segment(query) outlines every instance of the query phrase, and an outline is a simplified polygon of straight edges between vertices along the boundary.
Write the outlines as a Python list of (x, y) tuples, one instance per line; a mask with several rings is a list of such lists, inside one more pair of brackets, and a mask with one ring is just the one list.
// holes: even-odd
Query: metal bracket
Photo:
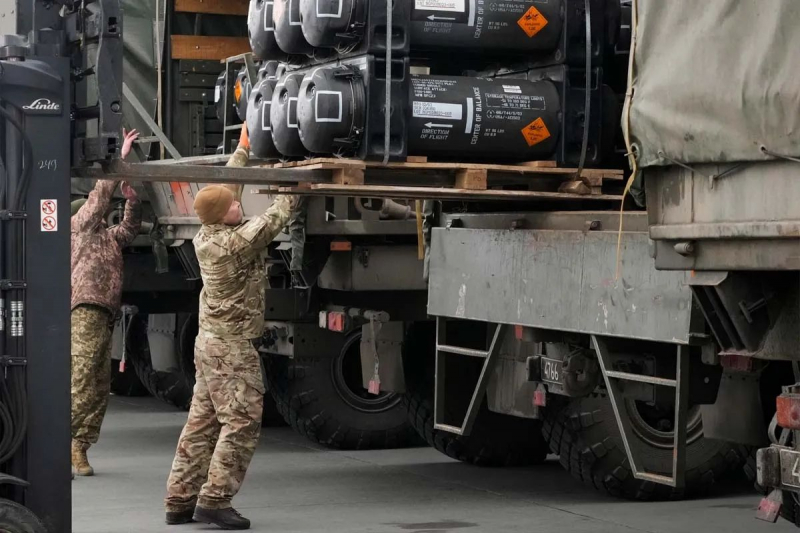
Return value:
[(137, 113), (147, 125), (172, 157), (177, 160), (182, 159), (181, 155), (177, 149), (170, 141), (166, 135), (152, 118), (138, 99), (123, 81), (122, 87), (123, 95), (132, 106)]
[(0, 221), (23, 220), (27, 219), (27, 213), (23, 211), (0, 210)]
[(23, 357), (0, 356), (0, 366), (4, 367), (15, 366), (27, 366), (27, 359)]
[(6, 291), (11, 290), (23, 290), (27, 288), (27, 284), (25, 281), (17, 280), (9, 280), (3, 279), (5, 280), (0, 280), (0, 290)]
[[(689, 361), (688, 346), (677, 345), (676, 362), (676, 379), (669, 379), (612, 370), (611, 356), (605, 342), (593, 334), (591, 339), (598, 358), (631, 469), (635, 478), (681, 489), (685, 484), (685, 459), (687, 428)], [(642, 469), (634, 453), (631, 443), (635, 436), (629, 417), (624, 415), (626, 407), (619, 381), (631, 381), (675, 388), (675, 409), (673, 455), (672, 475), (670, 476), (648, 472)]]
[[(497, 324), (492, 335), (492, 339), (488, 351), (460, 347), (446, 344), (444, 317), (437, 317), (436, 338), (434, 421), (434, 429), (466, 436), (470, 434), (487, 389), (490, 376), (498, 359), (503, 336), (507, 327), (505, 324)], [(453, 426), (444, 423), (446, 390), (445, 385), (446, 372), (444, 356), (446, 353), (474, 357), (483, 358), (485, 361), (461, 426)]]

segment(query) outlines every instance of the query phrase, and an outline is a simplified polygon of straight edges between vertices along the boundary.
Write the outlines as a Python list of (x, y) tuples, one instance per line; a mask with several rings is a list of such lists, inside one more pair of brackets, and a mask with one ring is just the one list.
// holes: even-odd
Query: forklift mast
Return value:
[(15, 0), (3, 2), (0, 8), (0, 266), (0, 488), (0, 509), (6, 507), (28, 531), (71, 532), (70, 426), (70, 167), (106, 162), (118, 157), (121, 119), (122, 18), (118, 0), (59, 1)]

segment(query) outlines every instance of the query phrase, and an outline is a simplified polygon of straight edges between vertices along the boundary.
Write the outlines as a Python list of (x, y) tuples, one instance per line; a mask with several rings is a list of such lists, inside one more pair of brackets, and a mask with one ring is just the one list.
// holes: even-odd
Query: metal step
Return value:
[[(482, 402), (484, 398), (490, 377), (498, 358), (503, 336), (507, 326), (502, 324), (495, 325), (488, 351), (460, 347), (446, 344), (445, 335), (445, 318), (437, 317), (436, 359), (434, 411), (434, 429), (465, 436), (470, 434)], [(461, 426), (456, 426), (444, 423), (445, 401), (447, 397), (445, 388), (446, 366), (444, 354), (452, 354), (485, 359), (483, 366)]]
[[(685, 459), (687, 427), (689, 354), (688, 346), (676, 345), (676, 379), (668, 379), (611, 370), (612, 366), (611, 355), (604, 340), (592, 334), (592, 342), (598, 357), (614, 413), (632, 472), (635, 478), (681, 489), (685, 484)], [(667, 476), (662, 474), (649, 472), (640, 467), (641, 463), (635, 455), (630, 443), (635, 436), (629, 417), (625, 415), (625, 400), (619, 381), (631, 381), (675, 388), (675, 410), (672, 476)]]

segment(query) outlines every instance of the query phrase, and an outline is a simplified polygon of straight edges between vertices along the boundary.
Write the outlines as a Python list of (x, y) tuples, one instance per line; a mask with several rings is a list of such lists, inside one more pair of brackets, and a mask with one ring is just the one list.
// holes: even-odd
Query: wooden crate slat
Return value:
[(245, 16), (248, 14), (249, 0), (175, 0), (175, 4), (174, 8), (176, 12), (200, 13), (226, 15), (238, 15)]
[[(454, 171), (467, 170), (474, 170), (515, 174), (534, 174), (570, 176), (576, 173), (578, 169), (552, 167), (549, 162), (540, 166), (529, 163), (517, 165), (469, 163), (434, 162), (409, 161), (403, 162), (391, 162), (386, 165), (377, 162), (338, 158), (315, 158), (313, 159), (275, 164), (275, 168), (299, 168), (318, 165), (325, 165), (344, 166), (353, 165), (370, 169), (378, 169), (433, 170), (450, 170)], [(623, 170), (609, 169), (583, 169), (581, 176), (587, 178), (600, 177), (611, 180), (622, 180), (624, 175)]]
[(172, 53), (172, 59), (219, 60), (251, 51), (248, 37), (191, 36), (185, 35), (173, 35), (171, 39)]
[(517, 200), (521, 201), (540, 200), (552, 200), (571, 201), (578, 200), (609, 201), (618, 202), (622, 200), (622, 195), (585, 195), (555, 192), (499, 190), (492, 189), (484, 190), (459, 189), (451, 188), (390, 186), (374, 185), (347, 185), (320, 183), (316, 183), (301, 187), (284, 187), (270, 188), (270, 191), (287, 194), (299, 193), (304, 194), (315, 193), (321, 195), (334, 195), (395, 198), (414, 199), (452, 199), (475, 200)]

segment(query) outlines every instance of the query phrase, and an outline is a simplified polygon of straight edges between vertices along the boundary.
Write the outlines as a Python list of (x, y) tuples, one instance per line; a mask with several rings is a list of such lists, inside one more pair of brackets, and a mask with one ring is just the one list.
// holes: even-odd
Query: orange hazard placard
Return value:
[(530, 39), (540, 32), (548, 23), (548, 21), (535, 6), (531, 6), (528, 10), (517, 22)]
[(541, 117), (535, 120), (522, 129), (521, 131), (527, 143), (531, 147), (551, 137), (550, 133)]

